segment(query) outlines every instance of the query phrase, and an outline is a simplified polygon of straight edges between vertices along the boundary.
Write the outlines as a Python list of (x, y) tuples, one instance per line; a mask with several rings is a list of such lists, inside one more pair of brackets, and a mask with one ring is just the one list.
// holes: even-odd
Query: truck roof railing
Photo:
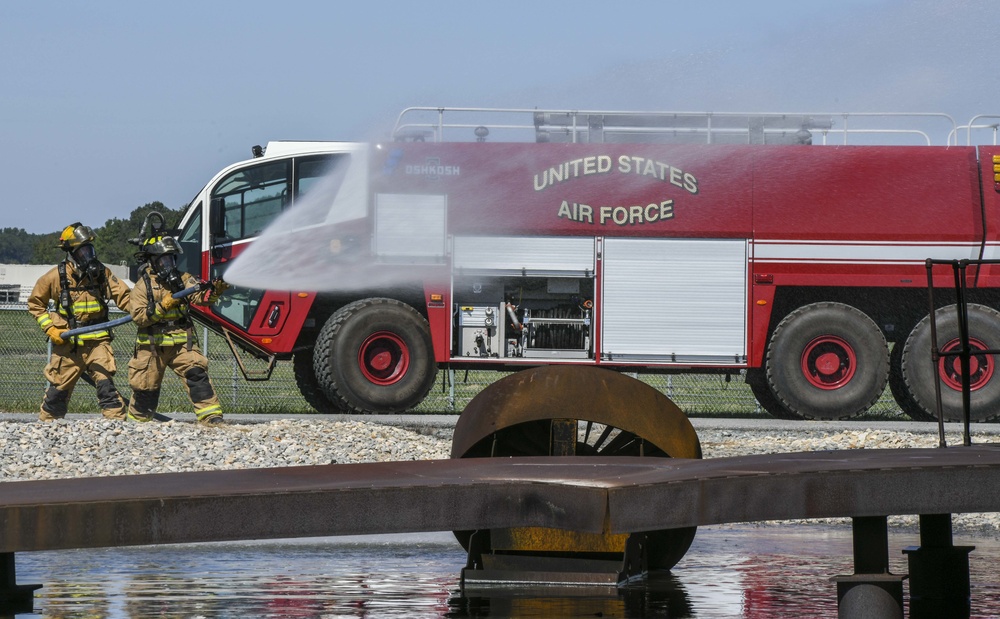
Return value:
[(972, 142), (973, 131), (992, 128), (995, 145), (997, 125), (977, 125), (982, 119), (1000, 117), (983, 115), (977, 116), (967, 125), (959, 127), (950, 115), (939, 113), (747, 113), (725, 112), (659, 112), (506, 108), (438, 107), (411, 107), (403, 110), (398, 117), (392, 134), (395, 141), (462, 142), (472, 141), (588, 143), (624, 143), (647, 142), (676, 143), (745, 144), (933, 144), (937, 135), (941, 145), (958, 145), (959, 135), (964, 130), (968, 144)]
[[(954, 138), (956, 144), (957, 142), (959, 133), (964, 131), (966, 135), (966, 145), (973, 145), (973, 131), (977, 132), (988, 131), (992, 138), (992, 145), (997, 145), (998, 131), (998, 122), (983, 124), (980, 122), (986, 119), (995, 119), (1000, 120), (1000, 115), (990, 115), (982, 114), (974, 117), (965, 125), (957, 127)], [(949, 143), (952, 143), (951, 136), (949, 136)], [(978, 144), (983, 142), (974, 142)]]

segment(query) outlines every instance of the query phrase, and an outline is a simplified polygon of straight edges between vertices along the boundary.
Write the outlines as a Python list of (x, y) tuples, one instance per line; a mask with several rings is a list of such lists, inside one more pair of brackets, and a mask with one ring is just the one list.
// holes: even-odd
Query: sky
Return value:
[(179, 209), (222, 167), (250, 157), (251, 146), (273, 140), (381, 140), (403, 108), (411, 106), (498, 107), (656, 111), (773, 112), (942, 112), (963, 124), (976, 114), (1000, 114), (1000, 3), (995, 0), (719, 0), (700, 2), (669, 0), (434, 1), (209, 0), (53, 2), (0, 2), (0, 228), (22, 228), (32, 233), (54, 232), (77, 220), (96, 227), (154, 200)]

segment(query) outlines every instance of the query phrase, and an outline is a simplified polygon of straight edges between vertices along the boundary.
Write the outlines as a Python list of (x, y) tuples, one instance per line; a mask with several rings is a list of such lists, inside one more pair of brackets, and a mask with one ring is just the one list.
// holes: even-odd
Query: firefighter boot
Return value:
[(101, 408), (102, 414), (107, 419), (123, 420), (127, 419), (125, 402), (117, 390), (112, 380), (108, 379), (103, 379), (96, 382), (96, 387), (99, 404)]
[(141, 422), (148, 422), (154, 419), (159, 397), (159, 390), (151, 391), (146, 391), (134, 390), (128, 405), (128, 411), (127, 418), (132, 421)]
[(203, 426), (218, 427), (224, 425), (224, 420), (222, 414), (212, 414), (198, 419), (198, 424)]
[(60, 390), (54, 385), (50, 384), (46, 391), (40, 408), (39, 417), (40, 421), (47, 422), (65, 418), (68, 408), (68, 404), (71, 392)]
[(195, 408), (197, 420), (200, 425), (215, 426), (223, 424), (222, 408), (220, 403), (205, 369), (199, 365), (189, 369), (185, 374), (185, 383), (190, 398)]
[(217, 405), (213, 405), (196, 411), (197, 421), (198, 425), (211, 426), (220, 426), (224, 424), (224, 420), (221, 410), (221, 406)]

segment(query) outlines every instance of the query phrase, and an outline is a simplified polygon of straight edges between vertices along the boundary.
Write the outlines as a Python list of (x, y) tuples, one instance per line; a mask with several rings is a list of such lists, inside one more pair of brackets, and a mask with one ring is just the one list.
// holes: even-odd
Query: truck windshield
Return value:
[(194, 208), (191, 216), (179, 233), (178, 240), (183, 252), (178, 258), (178, 268), (183, 272), (187, 272), (201, 278), (201, 256), (202, 224), (201, 203), (199, 202)]
[[(309, 192), (329, 174), (332, 164), (341, 154), (319, 154), (254, 162), (225, 176), (212, 187), (209, 202), (213, 209), (221, 207), (218, 216), (205, 217), (193, 215), (182, 232), (181, 241), (192, 273), (202, 271), (196, 257), (204, 255), (199, 250), (204, 222), (210, 222), (207, 236), (211, 247), (208, 257), (209, 264), (207, 278), (212, 279), (223, 276), (230, 260), (240, 253), (247, 245), (239, 242), (256, 238), (283, 212)], [(211, 309), (212, 313), (248, 331), (260, 306), (265, 290), (234, 286), (228, 290)], [(186, 243), (191, 243), (190, 251)]]

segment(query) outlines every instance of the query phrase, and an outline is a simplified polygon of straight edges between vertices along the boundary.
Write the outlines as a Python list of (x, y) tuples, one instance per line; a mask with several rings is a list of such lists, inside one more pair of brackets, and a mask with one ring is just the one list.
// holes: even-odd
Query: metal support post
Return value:
[(910, 619), (920, 619), (936, 617), (969, 617), (971, 612), (971, 591), (969, 567), (969, 554), (975, 546), (953, 546), (951, 514), (923, 514), (919, 516), (920, 526), (920, 546), (903, 548), (903, 553), (907, 555), (910, 578)]
[(966, 447), (971, 445), (970, 428), (971, 404), (970, 371), (970, 351), (968, 321), (968, 306), (966, 296), (966, 277), (968, 260), (956, 261), (954, 266), (955, 276), (956, 298), (957, 302), (956, 307), (961, 345), (959, 359), (961, 375), (963, 415), (963, 443)]
[(888, 537), (886, 516), (852, 517), (855, 574), (836, 576), (833, 580), (837, 582), (838, 616), (842, 619), (903, 619), (903, 581), (907, 576), (890, 574), (888, 567)]
[[(933, 269), (934, 260), (928, 258), (925, 262), (928, 286), (928, 303), (930, 323), (931, 343), (931, 360), (934, 376), (935, 399), (939, 438), (939, 448), (947, 447), (944, 424), (940, 378), (938, 374), (939, 350), (937, 344), (935, 304), (934, 302)], [(898, 341), (896, 345), (901, 345)]]
[(555, 456), (571, 456), (576, 455), (577, 431), (578, 421), (575, 419), (552, 419), (550, 426), (550, 455)]
[(33, 608), (33, 599), (34, 591), (42, 587), (42, 585), (17, 585), (16, 580), (15, 557), (13, 552), (0, 553), (0, 613), (10, 613), (31, 612)]

